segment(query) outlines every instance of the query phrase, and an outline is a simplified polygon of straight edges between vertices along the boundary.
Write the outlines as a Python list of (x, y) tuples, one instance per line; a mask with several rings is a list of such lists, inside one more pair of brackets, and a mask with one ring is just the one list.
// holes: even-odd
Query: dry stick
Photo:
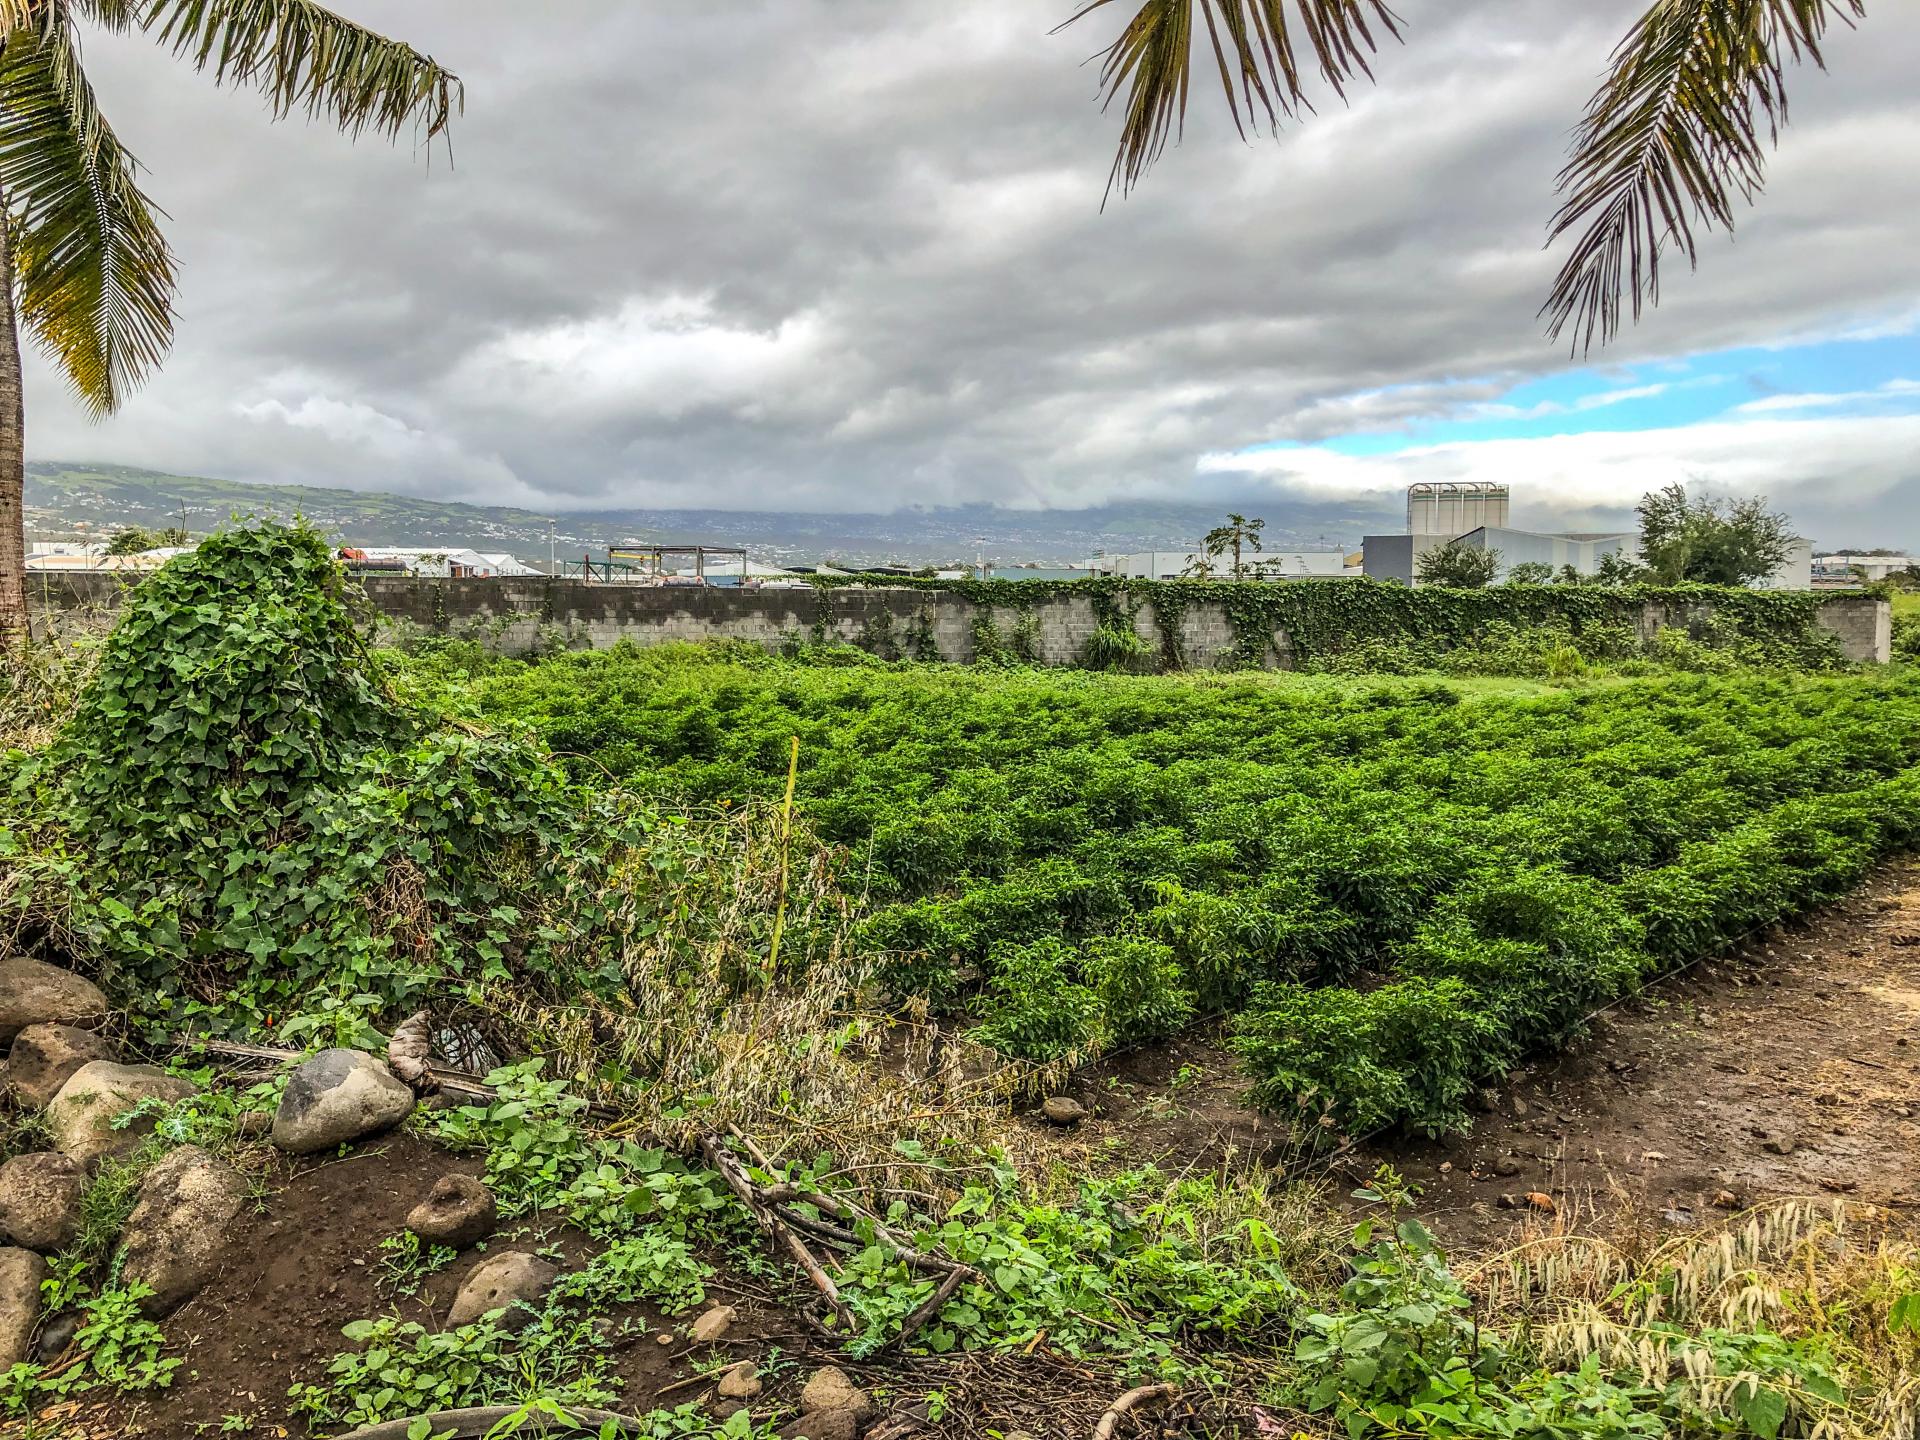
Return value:
[(1112, 1440), (1122, 1417), (1138, 1406), (1156, 1400), (1172, 1396), (1177, 1388), (1169, 1384), (1159, 1384), (1138, 1387), (1118, 1397), (1107, 1410), (1094, 1429), (1093, 1440)]
[[(758, 1201), (788, 1225), (807, 1231), (824, 1241), (858, 1248), (863, 1243), (850, 1225), (859, 1219), (870, 1223), (875, 1239), (909, 1268), (936, 1273), (943, 1277), (935, 1291), (906, 1317), (899, 1330), (878, 1348), (897, 1348), (940, 1313), (962, 1284), (971, 1281), (989, 1287), (988, 1279), (976, 1268), (906, 1245), (875, 1216), (852, 1201), (811, 1192), (788, 1181), (756, 1190)], [(772, 1161), (752, 1138), (733, 1126), (729, 1130), (764, 1172), (774, 1173)], [(805, 1204), (845, 1223), (838, 1225), (793, 1212), (792, 1205)]]
[(765, 1233), (785, 1247), (825, 1298), (842, 1323), (849, 1338), (857, 1330), (835, 1285), (805, 1244), (773, 1209), (761, 1203), (753, 1183), (735, 1157), (725, 1149), (716, 1135), (701, 1136), (700, 1147), (710, 1164), (721, 1174)]

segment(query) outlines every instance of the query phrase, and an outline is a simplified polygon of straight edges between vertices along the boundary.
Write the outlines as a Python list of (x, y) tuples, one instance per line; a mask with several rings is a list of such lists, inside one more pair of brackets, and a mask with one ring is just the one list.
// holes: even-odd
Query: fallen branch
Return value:
[(1176, 1387), (1170, 1384), (1158, 1384), (1138, 1387), (1118, 1397), (1108, 1408), (1093, 1431), (1093, 1440), (1112, 1440), (1123, 1417), (1139, 1406), (1170, 1397), (1175, 1393)]
[(723, 1178), (765, 1233), (784, 1247), (808, 1276), (844, 1327), (843, 1334), (850, 1339), (856, 1332), (852, 1317), (832, 1280), (807, 1246), (773, 1207), (764, 1203), (756, 1187), (737, 1158), (728, 1151), (717, 1135), (709, 1134), (701, 1137), (699, 1145), (708, 1162)]

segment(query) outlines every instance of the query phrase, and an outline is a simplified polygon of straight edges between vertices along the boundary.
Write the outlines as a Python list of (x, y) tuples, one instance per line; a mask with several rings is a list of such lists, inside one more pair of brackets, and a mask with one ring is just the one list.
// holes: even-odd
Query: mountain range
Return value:
[[(979, 552), (1003, 564), (1072, 565), (1095, 553), (1188, 548), (1225, 518), (1218, 507), (1131, 503), (1076, 510), (1020, 510), (990, 505), (903, 509), (887, 515), (630, 509), (543, 513), (344, 488), (274, 485), (171, 474), (125, 466), (38, 460), (26, 468), (26, 520), (29, 540), (66, 540), (134, 526), (179, 526), (205, 534), (235, 516), (304, 517), (343, 544), (460, 547), (509, 553), (544, 568), (551, 552), (562, 559), (624, 543), (673, 542), (747, 547), (758, 559), (779, 563), (918, 564), (971, 560)], [(1365, 502), (1268, 506), (1265, 540), (1269, 550), (1351, 548), (1363, 533), (1400, 529), (1398, 514)]]

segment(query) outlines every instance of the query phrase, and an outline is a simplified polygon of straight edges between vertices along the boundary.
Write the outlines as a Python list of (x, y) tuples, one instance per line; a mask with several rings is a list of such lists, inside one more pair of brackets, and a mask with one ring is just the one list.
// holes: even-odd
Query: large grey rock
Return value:
[(426, 1198), (408, 1214), (406, 1226), (426, 1242), (460, 1249), (476, 1243), (493, 1232), (497, 1222), (497, 1204), (492, 1193), (484, 1183), (469, 1175), (450, 1173), (436, 1181)]
[(0, 1240), (27, 1249), (49, 1254), (70, 1244), (80, 1233), (85, 1177), (81, 1166), (65, 1155), (53, 1151), (18, 1155), (0, 1167)]
[(163, 1317), (187, 1301), (216, 1274), (234, 1222), (248, 1203), (248, 1187), (241, 1174), (197, 1146), (184, 1146), (171, 1152), (150, 1170), (143, 1181), (136, 1204), (122, 1231), (123, 1277), (128, 1281), (144, 1281), (154, 1292), (140, 1303), (144, 1312)]
[(41, 961), (19, 958), (0, 960), (0, 1046), (10, 1043), (24, 1027), (45, 1023), (81, 1025), (101, 1023), (108, 1014), (108, 1003), (100, 990), (82, 976)]
[(452, 1303), (446, 1321), (448, 1330), (469, 1324), (498, 1309), (507, 1312), (496, 1322), (503, 1330), (516, 1331), (528, 1324), (559, 1276), (556, 1266), (526, 1252), (508, 1251), (490, 1256), (471, 1271)]
[(382, 1062), (359, 1051), (336, 1049), (324, 1051), (299, 1066), (289, 1078), (274, 1119), (272, 1136), (275, 1146), (294, 1155), (318, 1153), (384, 1131), (404, 1121), (414, 1108), (416, 1098), (408, 1087), (393, 1077)]
[(6, 1095), (23, 1109), (36, 1111), (44, 1109), (74, 1072), (91, 1061), (113, 1059), (114, 1051), (112, 1044), (97, 1033), (61, 1024), (44, 1023), (27, 1026), (15, 1037), (6, 1068)]
[(28, 1359), (31, 1353), (33, 1332), (39, 1316), (42, 1282), (48, 1275), (47, 1262), (39, 1255), (23, 1249), (0, 1249), (0, 1374)]
[(108, 1156), (126, 1155), (138, 1147), (153, 1128), (153, 1116), (144, 1116), (122, 1129), (114, 1129), (112, 1120), (151, 1098), (173, 1103), (195, 1094), (192, 1083), (152, 1066), (124, 1065), (108, 1061), (91, 1061), (70, 1075), (45, 1111), (58, 1150), (84, 1166)]

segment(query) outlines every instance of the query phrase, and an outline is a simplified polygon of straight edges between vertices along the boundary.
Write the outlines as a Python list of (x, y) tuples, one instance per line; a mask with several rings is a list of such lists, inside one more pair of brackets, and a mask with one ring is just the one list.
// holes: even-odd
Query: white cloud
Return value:
[(1488, 481), (1513, 486), (1517, 523), (1548, 525), (1567, 515), (1622, 514), (1648, 491), (1676, 482), (1736, 494), (1763, 493), (1819, 538), (1838, 540), (1867, 513), (1867, 508), (1898, 495), (1904, 508), (1920, 498), (1920, 415), (1710, 423), (1646, 431), (1612, 431), (1410, 447), (1384, 456), (1353, 457), (1316, 446), (1210, 455), (1200, 461), (1201, 473), (1255, 477), (1282, 490), (1326, 499), (1397, 491), (1416, 481)]
[(1920, 397), (1920, 380), (1894, 379), (1873, 390), (1829, 393), (1806, 393), (1773, 395), (1738, 405), (1731, 414), (1766, 414), (1846, 407), (1890, 401), (1903, 401)]

